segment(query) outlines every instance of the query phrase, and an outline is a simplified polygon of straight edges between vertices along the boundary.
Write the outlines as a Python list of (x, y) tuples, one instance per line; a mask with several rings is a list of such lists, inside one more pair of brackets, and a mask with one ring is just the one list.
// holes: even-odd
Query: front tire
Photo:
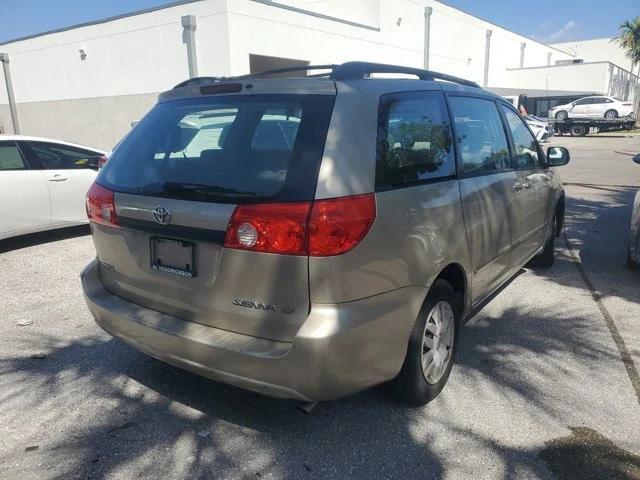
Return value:
[(555, 119), (559, 121), (563, 121), (567, 119), (568, 117), (568, 112), (563, 110), (561, 110), (555, 114)]
[(609, 120), (618, 118), (618, 114), (616, 110), (611, 109), (611, 110), (606, 111), (604, 115), (604, 118)]
[(413, 405), (424, 405), (434, 399), (441, 392), (449, 377), (452, 368), (457, 342), (459, 321), (461, 309), (455, 293), (450, 284), (443, 280), (436, 280), (433, 285), (421, 309), (409, 340), (407, 352), (403, 366), (395, 381), (397, 394), (404, 400)]

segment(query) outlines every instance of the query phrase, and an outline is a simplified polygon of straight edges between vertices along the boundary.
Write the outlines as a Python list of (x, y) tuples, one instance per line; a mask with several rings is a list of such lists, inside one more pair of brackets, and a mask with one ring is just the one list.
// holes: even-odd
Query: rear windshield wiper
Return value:
[(244, 191), (228, 187), (213, 185), (189, 183), (167, 182), (161, 185), (165, 191), (173, 193), (192, 192), (203, 195), (224, 196), (254, 196), (259, 195), (255, 192)]

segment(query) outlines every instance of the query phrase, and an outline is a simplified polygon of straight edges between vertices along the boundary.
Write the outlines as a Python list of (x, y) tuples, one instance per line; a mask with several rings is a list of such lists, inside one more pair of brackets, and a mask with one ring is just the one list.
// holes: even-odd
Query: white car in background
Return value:
[(105, 152), (94, 148), (51, 139), (24, 136), (0, 135), (0, 239), (30, 233), (86, 223), (85, 201), (86, 193), (94, 180), (100, 165), (106, 160)]
[(568, 104), (556, 106), (549, 110), (549, 117), (561, 121), (571, 118), (602, 118), (611, 120), (616, 118), (630, 116), (633, 112), (633, 107), (632, 103), (619, 100), (613, 97), (605, 96), (592, 96), (583, 98)]
[(553, 136), (553, 130), (549, 125), (547, 120), (533, 115), (525, 115), (524, 118), (526, 122), (539, 142), (544, 142), (549, 141), (550, 137)]

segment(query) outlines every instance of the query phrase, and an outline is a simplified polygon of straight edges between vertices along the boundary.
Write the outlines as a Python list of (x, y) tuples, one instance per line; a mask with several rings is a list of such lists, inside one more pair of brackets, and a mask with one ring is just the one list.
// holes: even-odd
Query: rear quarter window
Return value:
[(379, 111), (377, 153), (375, 179), (376, 189), (383, 190), (414, 185), (455, 175), (455, 162), (452, 146), (451, 131), (444, 99), (442, 92), (406, 92), (381, 96)]

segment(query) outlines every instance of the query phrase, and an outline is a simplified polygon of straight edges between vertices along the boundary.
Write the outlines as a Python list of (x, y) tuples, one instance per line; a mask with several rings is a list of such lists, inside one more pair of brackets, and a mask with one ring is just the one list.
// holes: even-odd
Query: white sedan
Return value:
[(545, 142), (549, 141), (551, 136), (553, 136), (553, 129), (549, 126), (548, 121), (539, 117), (532, 115), (525, 115), (524, 118), (526, 122), (532, 131), (536, 139), (540, 142)]
[(105, 159), (105, 152), (93, 148), (61, 141), (42, 138), (7, 135), (0, 135), (0, 239), (40, 231), (76, 225), (87, 222), (85, 210), (85, 196), (97, 173), (99, 166)]
[(633, 107), (632, 103), (619, 100), (613, 97), (605, 96), (594, 96), (582, 98), (569, 104), (555, 106), (549, 112), (549, 117), (560, 121), (564, 121), (568, 118), (602, 118), (612, 120), (621, 117), (629, 116), (633, 114)]

